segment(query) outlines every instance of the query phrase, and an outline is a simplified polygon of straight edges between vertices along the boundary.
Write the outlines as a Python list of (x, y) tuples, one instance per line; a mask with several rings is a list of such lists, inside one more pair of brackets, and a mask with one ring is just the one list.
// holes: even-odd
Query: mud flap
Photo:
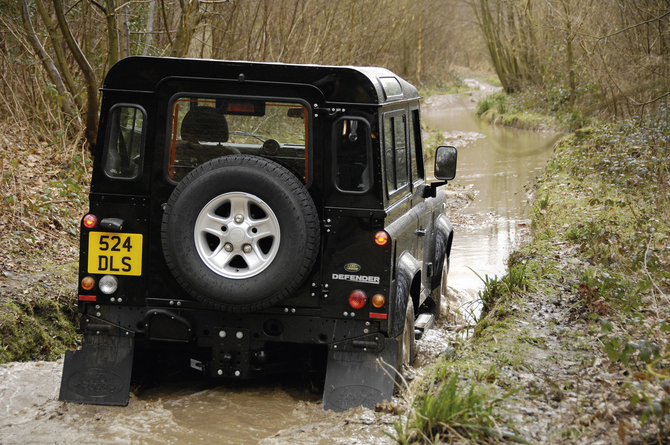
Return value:
[(394, 339), (386, 339), (382, 350), (377, 352), (341, 351), (332, 347), (329, 350), (323, 400), (324, 409), (339, 412), (358, 406), (374, 409), (376, 404), (392, 399), (396, 375), (396, 366), (398, 355), (398, 341)]
[(95, 335), (85, 334), (81, 350), (66, 350), (59, 397), (60, 401), (116, 406), (124, 406), (128, 404), (134, 347), (134, 337), (132, 332), (125, 331), (126, 335), (122, 336), (101, 334)]

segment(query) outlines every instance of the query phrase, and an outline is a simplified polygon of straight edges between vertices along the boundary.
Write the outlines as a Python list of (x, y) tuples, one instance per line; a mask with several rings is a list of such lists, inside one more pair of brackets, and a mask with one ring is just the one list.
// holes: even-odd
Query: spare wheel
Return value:
[(177, 186), (171, 195), (164, 211), (161, 230), (163, 250), (169, 268), (182, 287), (196, 299), (213, 307), (232, 312), (243, 312), (257, 310), (267, 307), (290, 295), (303, 281), (313, 266), (319, 250), (320, 231), (318, 214), (315, 205), (303, 183), (284, 167), (266, 158), (247, 155), (229, 155), (206, 162), (188, 174)]

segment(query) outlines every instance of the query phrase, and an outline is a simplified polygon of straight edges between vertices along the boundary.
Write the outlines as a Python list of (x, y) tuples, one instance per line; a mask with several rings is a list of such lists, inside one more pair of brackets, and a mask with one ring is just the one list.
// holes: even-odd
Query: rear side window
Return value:
[(371, 130), (367, 120), (347, 117), (340, 119), (334, 124), (333, 135), (334, 157), (333, 161), (334, 179), (336, 187), (342, 192), (363, 193), (369, 190), (372, 181), (371, 154)]
[(306, 143), (308, 132), (308, 113), (304, 104), (259, 99), (219, 97), (179, 97), (172, 102), (168, 165), (168, 177), (177, 182), (199, 165), (217, 157), (234, 154), (249, 154), (261, 156), (274, 160), (291, 171), (306, 183), (308, 182), (308, 152)]
[(119, 105), (110, 110), (110, 122), (108, 128), (108, 136), (103, 159), (103, 170), (109, 178), (130, 180), (138, 178), (141, 173), (146, 116), (144, 110), (137, 106), (125, 105)]
[(406, 118), (403, 113), (402, 115), (388, 116), (384, 118), (384, 137), (385, 159), (387, 185), (389, 194), (404, 187), (408, 184), (407, 140), (405, 131), (406, 123)]
[(422, 153), (423, 153), (422, 146), (420, 121), (418, 109), (411, 112), (410, 129), (410, 133), (411, 155), (410, 159), (411, 165), (411, 181), (424, 180), (423, 162)]

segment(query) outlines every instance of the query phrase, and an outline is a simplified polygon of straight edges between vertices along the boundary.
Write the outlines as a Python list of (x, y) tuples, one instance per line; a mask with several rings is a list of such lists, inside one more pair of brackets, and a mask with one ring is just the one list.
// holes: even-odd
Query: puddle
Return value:
[(476, 302), (478, 291), (483, 288), (481, 278), (505, 275), (507, 257), (523, 240), (529, 233), (530, 216), (529, 198), (524, 187), (541, 174), (552, 154), (552, 146), (561, 135), (550, 132), (534, 132), (491, 126), (476, 119), (472, 108), (462, 108), (443, 110), (431, 108), (421, 114), (431, 128), (444, 132), (446, 143), (458, 147), (457, 178), (452, 182), (467, 187), (477, 194), (475, 200), (459, 215), (449, 215), (455, 227), (448, 286), (465, 302), (461, 313), (479, 312)]

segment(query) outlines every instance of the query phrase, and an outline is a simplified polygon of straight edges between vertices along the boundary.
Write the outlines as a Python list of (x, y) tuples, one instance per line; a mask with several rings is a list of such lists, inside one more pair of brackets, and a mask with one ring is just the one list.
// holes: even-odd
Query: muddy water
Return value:
[[(57, 362), (17, 363), (0, 366), (0, 444), (47, 443), (155, 444), (172, 443), (253, 444), (277, 445), (282, 444), (360, 444), (373, 445), (394, 443), (384, 432), (391, 432), (397, 415), (386, 412), (377, 413), (360, 408), (343, 413), (323, 412), (319, 393), (312, 390), (308, 382), (282, 377), (265, 381), (213, 384), (186, 374), (173, 375), (156, 385), (133, 394), (128, 407), (106, 407), (59, 403), (58, 398), (62, 361)], [(527, 232), (528, 206), (524, 186), (541, 172), (551, 152), (550, 147), (556, 135), (544, 133), (517, 132), (483, 125), (474, 119), (472, 109), (424, 112), (423, 117), (435, 128), (440, 128), (459, 150), (457, 183), (477, 194), (476, 198), (462, 213), (451, 215), (456, 230), (449, 278), (452, 306), (465, 314), (474, 308), (472, 301), (481, 287), (478, 276), (502, 274), (506, 257)], [(406, 373), (407, 378), (423, 373), (421, 367), (432, 362), (456, 337), (443, 321), (437, 329), (429, 331), (419, 343), (420, 353), (416, 363), (417, 368)], [(407, 407), (406, 399), (393, 399), (394, 406)]]
[(478, 311), (476, 300), (477, 294), (484, 286), (480, 278), (499, 276), (505, 274), (505, 260), (529, 232), (529, 218), (530, 206), (526, 186), (542, 173), (552, 153), (552, 146), (561, 135), (550, 132), (534, 132), (491, 126), (474, 118), (474, 108), (464, 107), (447, 109), (431, 109), (422, 113), (422, 117), (431, 128), (443, 131), (447, 145), (455, 145), (458, 149), (458, 161), (457, 176), (453, 183), (465, 186), (476, 196), (473, 202), (464, 210), (452, 218), (455, 228), (448, 285), (464, 300), (462, 311), (465, 316)]

